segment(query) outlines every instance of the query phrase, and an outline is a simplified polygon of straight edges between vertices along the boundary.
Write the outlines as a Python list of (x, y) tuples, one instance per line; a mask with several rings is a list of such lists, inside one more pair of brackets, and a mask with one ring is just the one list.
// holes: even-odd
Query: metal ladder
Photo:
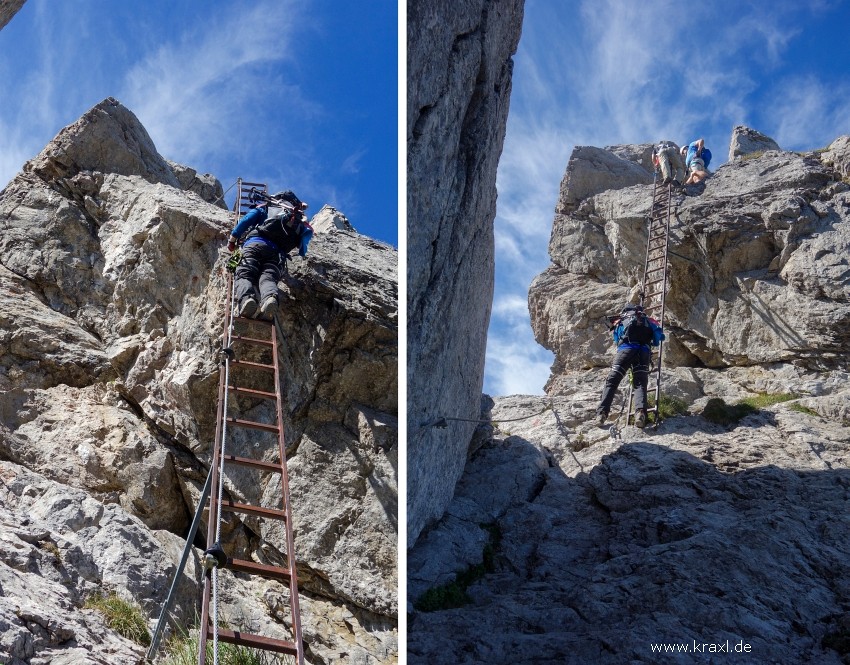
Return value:
[[(198, 655), (198, 665), (207, 665), (207, 641), (212, 638), (216, 662), (218, 641), (294, 656), (297, 665), (303, 665), (304, 659), (288, 475), (287, 471), (276, 319), (269, 321), (239, 317), (235, 311), (233, 275), (228, 271), (224, 328), (222, 336), (222, 368), (220, 376), (216, 431), (211, 472), (211, 489), (208, 508), (207, 544)], [(292, 633), (292, 640), (282, 640), (219, 627), (217, 613), (217, 575), (219, 567), (280, 581), (289, 586)], [(287, 566), (282, 568), (228, 556), (220, 546), (222, 511), (244, 514), (263, 519), (282, 520), (285, 531)], [(281, 486), (281, 507), (272, 508), (240, 503), (224, 497), (224, 465), (236, 465), (279, 476)], [(240, 456), (227, 451), (228, 427), (246, 429), (277, 435), (277, 461), (271, 462), (248, 456)], [(230, 396), (241, 396), (254, 400), (274, 402), (274, 422), (266, 423), (243, 419), (238, 412), (239, 400)], [(267, 188), (264, 184), (243, 182), (239, 179), (239, 194), (233, 208), (237, 218), (255, 201), (258, 192), (267, 197)], [(260, 375), (271, 376), (273, 389), (259, 389), (248, 379)], [(238, 382), (232, 377), (241, 376)]]
[[(646, 315), (654, 319), (664, 327), (665, 304), (668, 279), (668, 250), (671, 221), (674, 216), (678, 219), (678, 204), (674, 203), (673, 184), (661, 184), (656, 174), (653, 185), (653, 200), (648, 220), (649, 224), (643, 278), (639, 295), (639, 305), (643, 306)], [(663, 339), (651, 357), (649, 380), (647, 387), (647, 397), (654, 393), (654, 405), (647, 409), (647, 418), (656, 428), (660, 421), (659, 413), (661, 390), (661, 375), (663, 344)], [(626, 424), (633, 423), (632, 411), (634, 392), (634, 387), (630, 382), (627, 404)]]
[[(220, 375), (217, 421), (212, 463), (186, 541), (180, 562), (175, 572), (146, 655), (149, 662), (155, 658), (168, 620), (180, 578), (193, 549), (193, 543), (204, 512), (208, 510), (207, 549), (204, 554), (205, 573), (198, 655), (198, 665), (206, 665), (207, 642), (212, 634), (214, 654), (213, 662), (217, 662), (217, 642), (221, 641), (294, 656), (297, 665), (304, 665), (304, 654), (299, 605), (282, 413), (281, 387), (278, 349), (277, 322), (240, 318), (235, 315), (233, 275), (228, 271), (224, 327), (222, 338), (222, 368)], [(289, 587), (293, 640), (281, 640), (218, 627), (216, 612), (210, 613), (210, 600), (216, 597), (217, 570), (221, 567), (281, 581)], [(231, 557), (226, 554), (219, 544), (220, 514), (222, 510), (284, 521), (285, 530), (287, 567), (277, 567)], [(242, 504), (223, 498), (224, 463), (243, 466), (261, 472), (280, 475), (282, 506), (278, 509)], [(225, 445), (228, 425), (277, 434), (278, 461), (274, 462), (228, 454)], [(230, 394), (275, 402), (275, 422), (267, 424), (240, 419), (228, 412)], [(269, 196), (266, 184), (244, 182), (240, 179), (236, 181), (240, 189), (233, 207), (237, 221), (258, 199)], [(273, 390), (263, 390), (230, 384), (230, 368), (240, 368), (251, 374), (271, 375), (274, 385)], [(237, 359), (234, 345), (264, 349), (272, 357), (265, 363)], [(247, 327), (258, 326), (268, 334), (267, 338), (235, 334), (235, 325)]]

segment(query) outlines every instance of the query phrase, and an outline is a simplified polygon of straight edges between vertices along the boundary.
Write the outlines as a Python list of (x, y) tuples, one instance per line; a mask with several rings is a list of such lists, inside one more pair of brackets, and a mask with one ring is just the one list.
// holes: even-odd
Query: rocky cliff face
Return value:
[(441, 417), (475, 418), (478, 411), (493, 286), (495, 187), (496, 168), (503, 144), (511, 85), (512, 59), (520, 34), (523, 0), (469, 0), (459, 3), (442, 0), (408, 3), (408, 106), (407, 129), (408, 167), (408, 500), (408, 544), (414, 541), (424, 525), (443, 514), (465, 462), (465, 448), (473, 429), (471, 424), (452, 420), (444, 430), (429, 426)]
[(0, 29), (4, 28), (25, 3), (26, 0), (5, 0), (0, 7)]
[[(409, 556), (410, 663), (450, 662), (440, 654), (463, 653), (473, 662), (656, 663), (652, 644), (689, 645), (689, 654), (664, 656), (671, 662), (710, 662), (710, 655), (728, 643), (735, 663), (842, 663), (848, 656), (850, 544), (844, 509), (850, 486), (850, 395), (846, 355), (849, 288), (846, 258), (850, 241), (850, 186), (842, 180), (848, 139), (842, 137), (822, 153), (751, 152), (720, 168), (706, 183), (683, 196), (673, 234), (667, 332), (670, 343), (661, 385), (667, 396), (680, 398), (686, 412), (665, 419), (656, 430), (625, 426), (623, 417), (606, 430), (591, 424), (613, 349), (600, 316), (617, 311), (636, 291), (645, 252), (645, 222), (652, 190), (641, 170), (647, 145), (576, 149), (565, 176), (549, 248), (554, 264), (532, 284), (529, 301), (536, 337), (557, 354), (546, 397), (510, 397), (493, 399), (483, 414), (495, 421), (491, 434), (476, 439), (455, 496), (440, 524), (424, 533)], [(718, 399), (730, 406), (745, 398), (762, 400), (726, 422), (715, 416)]]
[[(0, 473), (2, 488), (0, 559), (0, 653), (11, 655), (10, 663), (139, 662), (144, 650), (105, 628), (97, 612), (81, 606), (94, 592), (114, 593), (140, 604), (149, 621), (157, 618), (207, 472), (215, 426), (219, 340), (224, 301), (223, 243), (235, 220), (218, 202), (222, 186), (212, 177), (164, 160), (132, 112), (108, 98), (63, 131), (0, 194)], [(317, 234), (306, 260), (295, 259), (281, 285), (285, 413), (297, 558), (303, 590), (302, 617), (309, 662), (392, 662), (396, 659), (397, 280), (395, 251), (349, 230)], [(264, 634), (286, 636), (283, 593), (275, 583), (253, 579), (231, 579), (224, 596), (224, 620)], [(226, 523), (227, 545), (246, 546), (256, 560), (275, 563), (283, 546), (281, 535), (250, 520), (231, 519)], [(184, 626), (192, 624), (198, 605), (199, 569), (195, 558), (184, 576), (174, 612)], [(273, 506), (274, 490), (253, 477), (231, 474), (227, 490), (238, 500)]]

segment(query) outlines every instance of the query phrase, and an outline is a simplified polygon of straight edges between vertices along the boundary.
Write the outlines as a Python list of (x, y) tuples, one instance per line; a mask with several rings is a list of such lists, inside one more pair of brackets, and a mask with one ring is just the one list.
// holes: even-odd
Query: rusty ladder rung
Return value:
[(231, 360), (229, 362), (230, 366), (244, 367), (256, 370), (269, 371), (275, 372), (275, 366), (261, 363), (256, 363), (247, 361)]
[(270, 340), (267, 340), (248, 337), (243, 336), (239, 335), (235, 335), (230, 339), (233, 341), (238, 341), (250, 344), (266, 346), (272, 347), (275, 343)]
[[(297, 655), (297, 649), (294, 643), (290, 641), (276, 639), (264, 636), (219, 628), (218, 631), (219, 640), (229, 643), (258, 649), (291, 655)], [(209, 626), (207, 631), (212, 635), (213, 627)]]
[(233, 385), (228, 385), (228, 391), (243, 395), (272, 400), (276, 400), (277, 396), (275, 393), (253, 389), (250, 389)]
[(232, 455), (224, 455), (224, 462), (249, 467), (269, 472), (281, 473), (282, 471), (280, 463), (268, 462), (262, 460)]
[(254, 562), (240, 559), (228, 558), (226, 567), (235, 571), (261, 576), (270, 579), (276, 579), (284, 582), (288, 584), (291, 578), (290, 572), (284, 568)]
[(221, 502), (221, 509), (230, 512), (246, 514), (261, 517), (286, 521), (286, 514), (284, 510), (274, 509), (237, 502), (230, 499), (223, 499)]
[(260, 423), (260, 422), (244, 420), (229, 416), (225, 421), (235, 426), (275, 433), (275, 434), (279, 433), (279, 428), (277, 424)]

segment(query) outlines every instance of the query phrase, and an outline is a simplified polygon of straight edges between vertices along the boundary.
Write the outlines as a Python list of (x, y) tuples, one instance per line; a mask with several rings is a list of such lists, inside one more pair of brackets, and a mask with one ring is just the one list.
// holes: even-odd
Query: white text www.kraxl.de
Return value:
[(689, 643), (684, 643), (660, 644), (654, 643), (650, 645), (653, 653), (689, 653), (693, 654), (706, 653), (751, 653), (752, 647), (750, 644), (740, 641), (734, 644), (727, 640), (719, 643), (707, 642), (698, 642), (695, 640)]

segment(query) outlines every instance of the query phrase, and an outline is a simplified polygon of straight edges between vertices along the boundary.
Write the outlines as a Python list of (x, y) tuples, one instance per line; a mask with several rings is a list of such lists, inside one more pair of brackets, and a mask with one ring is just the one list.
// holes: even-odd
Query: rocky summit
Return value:
[(781, 150), (764, 134), (736, 126), (729, 149), (736, 159), (720, 166), (705, 183), (679, 194), (671, 232), (662, 385), (664, 420), (642, 431), (626, 423), (621, 389), (607, 426), (597, 428), (593, 418), (614, 348), (603, 318), (637, 299), (646, 249), (646, 220), (652, 201), (651, 145), (575, 148), (563, 179), (549, 246), (552, 265), (530, 285), (529, 308), (536, 339), (556, 354), (545, 397), (513, 396), (482, 400), (482, 418), (491, 420), (468, 441), (466, 467), (444, 518), (423, 533), (409, 556), (410, 663), (850, 663), (850, 524), (846, 508), (850, 493), (850, 374), (846, 352), (850, 338), (850, 198), (848, 137), (841, 137), (824, 150), (800, 153)]
[[(0, 193), (0, 588), (0, 662), (9, 665), (45, 663), (141, 663), (146, 647), (117, 633), (91, 599), (116, 596), (135, 605), (149, 631), (159, 615), (208, 471), (215, 428), (221, 331), (225, 301), (226, 239), (236, 220), (221, 204), (222, 186), (214, 177), (163, 159), (133, 112), (109, 98), (61, 131)], [(397, 661), (397, 254), (392, 247), (332, 224), (311, 242), (309, 256), (292, 260), (280, 285), (279, 323), (286, 435), (304, 639), (308, 663), (388, 663)], [(222, 623), (272, 637), (289, 638), (288, 588), (276, 582), (222, 572)], [(222, 543), (256, 562), (280, 565), (285, 544), (282, 534), (252, 518), (226, 518)], [(179, 583), (174, 612), (176, 634), (190, 630), (197, 620), (201, 574), (197, 548)], [(227, 472), (226, 492), (233, 500), (267, 506), (279, 504), (279, 490), (254, 471)], [(251, 412), (258, 421), (267, 405), (253, 405)], [(269, 460), (273, 449), (251, 452)], [(206, 539), (206, 520), (195, 544)]]

